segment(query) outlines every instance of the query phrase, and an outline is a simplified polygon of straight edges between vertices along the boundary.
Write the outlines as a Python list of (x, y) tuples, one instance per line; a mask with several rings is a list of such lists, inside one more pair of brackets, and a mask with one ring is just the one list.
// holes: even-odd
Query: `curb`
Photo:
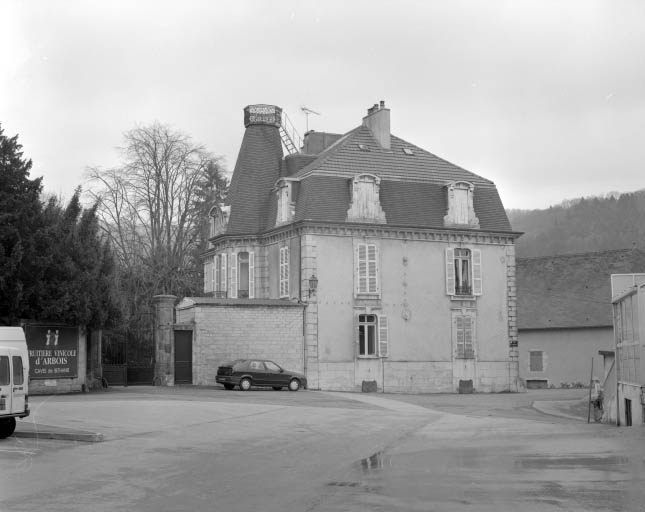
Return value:
[(13, 432), (13, 437), (21, 438), (40, 439), (50, 439), (70, 441), (76, 441), (92, 443), (104, 441), (104, 437), (102, 433), (89, 432), (85, 431), (66, 431), (62, 429), (52, 430), (51, 427), (44, 426), (40, 427), (35, 426), (34, 429), (23, 430), (17, 429)]

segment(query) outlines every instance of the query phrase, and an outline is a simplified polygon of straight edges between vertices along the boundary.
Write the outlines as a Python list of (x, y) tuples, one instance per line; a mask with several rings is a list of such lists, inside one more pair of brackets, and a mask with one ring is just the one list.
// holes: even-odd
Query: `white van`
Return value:
[(0, 440), (9, 436), (14, 432), (16, 424), (16, 417), (21, 418), (29, 416), (28, 396), (29, 362), (27, 346), (23, 329), (19, 327), (0, 327)]

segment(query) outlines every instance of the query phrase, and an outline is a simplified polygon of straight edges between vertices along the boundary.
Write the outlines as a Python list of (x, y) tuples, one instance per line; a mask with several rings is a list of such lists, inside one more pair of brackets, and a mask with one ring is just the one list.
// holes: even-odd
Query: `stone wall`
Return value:
[(177, 318), (179, 322), (194, 317), (193, 352), (193, 383), (199, 385), (214, 385), (218, 366), (225, 362), (240, 358), (254, 358), (269, 359), (290, 370), (304, 372), (303, 306), (297, 303), (286, 302), (282, 305), (276, 303), (281, 301), (258, 301), (234, 304), (200, 304), (198, 300), (191, 308), (192, 314), (185, 310), (178, 311)]

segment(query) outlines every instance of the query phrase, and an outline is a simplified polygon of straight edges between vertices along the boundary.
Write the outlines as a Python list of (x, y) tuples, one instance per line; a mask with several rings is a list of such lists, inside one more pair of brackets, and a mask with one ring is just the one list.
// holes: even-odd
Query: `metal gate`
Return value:
[(112, 332), (104, 332), (102, 337), (101, 346), (101, 355), (102, 375), (109, 386), (118, 385), (127, 385), (127, 357), (126, 336)]
[(174, 330), (175, 356), (175, 384), (192, 384), (192, 330)]

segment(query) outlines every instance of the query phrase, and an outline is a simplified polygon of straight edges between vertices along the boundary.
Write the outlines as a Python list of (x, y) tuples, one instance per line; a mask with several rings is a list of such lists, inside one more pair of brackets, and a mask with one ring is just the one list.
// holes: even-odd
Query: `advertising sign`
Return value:
[(78, 376), (78, 328), (70, 327), (39, 325), (26, 325), (25, 331), (29, 353), (30, 371), (30, 379), (37, 379), (73, 378)]

